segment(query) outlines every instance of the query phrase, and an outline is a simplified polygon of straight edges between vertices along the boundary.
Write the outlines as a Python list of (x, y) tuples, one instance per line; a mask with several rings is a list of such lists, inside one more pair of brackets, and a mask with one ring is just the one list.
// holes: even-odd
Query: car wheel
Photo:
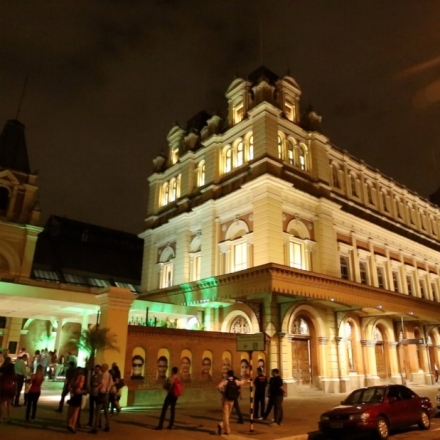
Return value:
[(426, 430), (430, 428), (430, 424), (431, 425), (429, 416), (426, 411), (422, 411), (421, 414), (420, 419), (418, 423), (418, 427), (423, 430)]
[(376, 420), (376, 429), (378, 438), (382, 440), (387, 440), (389, 436), (389, 428), (388, 423), (386, 419), (382, 417), (378, 417)]

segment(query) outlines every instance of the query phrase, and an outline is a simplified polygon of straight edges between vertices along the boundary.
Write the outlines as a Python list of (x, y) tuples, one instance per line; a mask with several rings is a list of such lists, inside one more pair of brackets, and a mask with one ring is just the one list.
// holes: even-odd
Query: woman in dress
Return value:
[(43, 366), (38, 364), (35, 374), (31, 375), (29, 391), (28, 390), (26, 401), (26, 422), (33, 422), (35, 419), (37, 405), (41, 392), (41, 386), (44, 381)]
[(70, 388), (70, 392), (71, 396), (69, 401), (68, 424), (67, 428), (71, 433), (76, 433), (75, 428), (82, 402), (82, 397), (85, 392), (84, 390), (85, 378), (82, 368), (77, 368), (76, 372), (71, 384)]
[(11, 417), (10, 417), (12, 402), (14, 398), (15, 394), (15, 389), (16, 377), (14, 369), (14, 365), (11, 361), (11, 357), (7, 357), (3, 363), (0, 369), (0, 423), (2, 422), (3, 412), (3, 408), (6, 408), (7, 419), (7, 423), (11, 423)]

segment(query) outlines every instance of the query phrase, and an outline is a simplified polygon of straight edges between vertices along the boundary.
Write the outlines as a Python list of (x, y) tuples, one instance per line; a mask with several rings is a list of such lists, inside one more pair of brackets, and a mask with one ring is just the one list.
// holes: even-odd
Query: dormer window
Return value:
[(295, 117), (295, 109), (294, 105), (291, 104), (286, 102), (284, 105), (284, 113), (287, 119), (293, 122)]
[(243, 104), (238, 104), (234, 109), (234, 113), (233, 117), (234, 121), (234, 124), (236, 124), (242, 121), (244, 116), (244, 111)]
[(171, 163), (172, 165), (176, 164), (179, 159), (179, 149), (177, 148), (175, 148), (171, 150)]

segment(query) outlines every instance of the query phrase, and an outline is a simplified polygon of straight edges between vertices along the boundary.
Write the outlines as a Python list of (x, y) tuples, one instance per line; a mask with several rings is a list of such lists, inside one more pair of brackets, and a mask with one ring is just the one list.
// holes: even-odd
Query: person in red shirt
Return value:
[(27, 397), (26, 418), (26, 422), (31, 422), (35, 420), (37, 405), (41, 392), (41, 386), (44, 381), (43, 366), (38, 364), (35, 374), (31, 375), (31, 385), (28, 392)]

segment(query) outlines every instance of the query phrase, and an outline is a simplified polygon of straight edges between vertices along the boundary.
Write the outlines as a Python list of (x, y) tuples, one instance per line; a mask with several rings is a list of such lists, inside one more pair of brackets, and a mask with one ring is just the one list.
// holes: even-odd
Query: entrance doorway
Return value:
[(297, 381), (298, 385), (311, 385), (311, 370), (310, 347), (310, 339), (292, 339), (292, 377)]
[(387, 380), (388, 376), (386, 360), (385, 352), (383, 343), (376, 343), (375, 348), (377, 374), (381, 380)]

